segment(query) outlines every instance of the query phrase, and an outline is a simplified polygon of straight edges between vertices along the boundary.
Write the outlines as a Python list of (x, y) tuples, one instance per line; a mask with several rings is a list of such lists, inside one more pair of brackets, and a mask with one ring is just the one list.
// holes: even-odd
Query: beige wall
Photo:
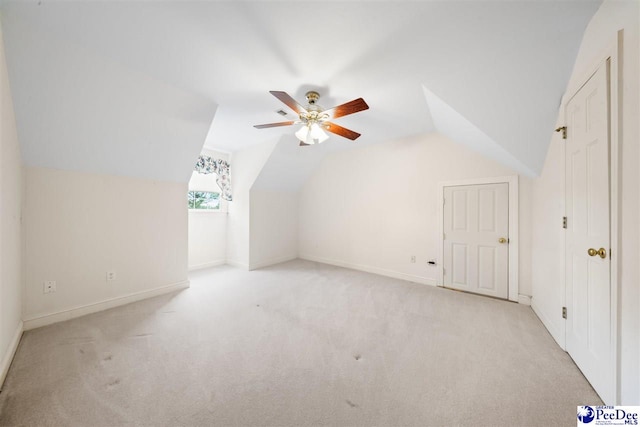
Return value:
[(22, 330), (21, 250), (21, 238), (22, 230), (21, 221), (22, 185), (22, 171), (20, 149), (17, 136), (15, 119), (7, 72), (4, 45), (0, 29), (0, 388), (3, 382)]
[[(84, 314), (86, 307), (107, 308), (111, 302), (154, 295), (160, 290), (187, 286), (187, 207), (185, 201), (188, 184), (164, 182), (117, 176), (93, 174), (26, 167), (26, 195), (24, 218), (25, 240), (25, 327), (37, 326), (50, 320), (64, 320), (66, 315)], [(43, 281), (56, 280), (57, 292), (43, 294)], [(116, 271), (116, 280), (107, 282), (105, 273), (110, 270)]]
[[(229, 201), (221, 199), (220, 211), (200, 211), (190, 210), (188, 216), (188, 261), (189, 269), (193, 270), (222, 264), (226, 263), (227, 225), (227, 213)], [(201, 174), (194, 171), (189, 182), (189, 190), (221, 192), (216, 181), (217, 176), (213, 174)], [(229, 154), (204, 149), (201, 154), (225, 160), (229, 159)]]
[[(620, 186), (619, 214), (620, 244), (618, 257), (619, 275), (619, 298), (620, 392), (622, 404), (632, 405), (640, 403), (640, 321), (638, 311), (638, 303), (640, 296), (639, 246), (640, 226), (640, 210), (638, 205), (640, 189), (639, 161), (640, 83), (639, 3), (635, 1), (608, 0), (603, 3), (586, 30), (568, 87), (566, 96), (571, 96), (589, 76), (599, 61), (603, 61), (616, 40), (618, 30), (624, 29), (622, 58), (621, 107), (620, 172), (616, 178)], [(561, 308), (564, 304), (564, 235), (557, 222), (564, 214), (564, 148), (558, 136), (553, 137), (542, 175), (533, 184), (533, 265), (545, 267), (533, 270), (533, 307), (556, 340), (564, 347), (564, 323), (561, 317)], [(558, 120), (559, 125), (563, 124), (564, 118), (561, 110)]]
[[(299, 252), (301, 258), (312, 259), (389, 275), (423, 283), (436, 284), (438, 277), (438, 269), (427, 264), (428, 259), (438, 259), (439, 232), (438, 215), (438, 182), (474, 178), (516, 175), (514, 171), (450, 141), (443, 136), (432, 134), (353, 150), (328, 156), (300, 193), (299, 230)], [(528, 250), (521, 249), (519, 294), (531, 295), (529, 277), (523, 274), (530, 271)], [(520, 177), (520, 185), (521, 224), (528, 225), (528, 179)], [(531, 235), (521, 227), (522, 239), (526, 241)], [(410, 255), (417, 255), (416, 263), (410, 263)]]

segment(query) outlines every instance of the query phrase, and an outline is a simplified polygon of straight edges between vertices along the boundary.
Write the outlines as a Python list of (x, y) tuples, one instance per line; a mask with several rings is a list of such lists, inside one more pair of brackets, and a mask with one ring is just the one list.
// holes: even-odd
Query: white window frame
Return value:
[(188, 189), (188, 193), (192, 192), (215, 193), (219, 194), (219, 209), (196, 209), (188, 208), (189, 213), (217, 213), (226, 212), (226, 207), (223, 203), (224, 199), (222, 198), (222, 194), (221, 190), (217, 191), (208, 190)]

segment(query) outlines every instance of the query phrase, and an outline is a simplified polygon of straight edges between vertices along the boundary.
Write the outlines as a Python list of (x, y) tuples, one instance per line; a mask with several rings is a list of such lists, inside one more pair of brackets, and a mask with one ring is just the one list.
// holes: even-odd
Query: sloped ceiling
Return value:
[(528, 176), (536, 176), (534, 172), (501, 146), (489, 137), (481, 130), (446, 103), (426, 88), (424, 89), (425, 94), (433, 120), (436, 131), (452, 140), (461, 144), (474, 151), (480, 152), (486, 157), (508, 166), (513, 169)]
[[(503, 151), (522, 165), (522, 173), (535, 174), (541, 169), (559, 105), (585, 28), (601, 1), (436, 1), (314, 2), (310, 1), (150, 2), (38, 1), (30, 2), (4, 1), (1, 9), (11, 84), (24, 160), (27, 164), (187, 181), (193, 160), (204, 142), (207, 147), (231, 152), (276, 139), (296, 144), (292, 128), (254, 129), (251, 125), (283, 120), (274, 112), (284, 107), (268, 91), (285, 90), (301, 102), (308, 88), (321, 91), (320, 105), (330, 107), (362, 96), (370, 106), (368, 111), (339, 119), (338, 123), (364, 134), (355, 144), (337, 136), (327, 141), (334, 151), (434, 131), (435, 127), (425, 93), (430, 93), (494, 143), (493, 150)], [(279, 159), (295, 162), (297, 157), (283, 148)], [(322, 149), (309, 156), (325, 156)]]

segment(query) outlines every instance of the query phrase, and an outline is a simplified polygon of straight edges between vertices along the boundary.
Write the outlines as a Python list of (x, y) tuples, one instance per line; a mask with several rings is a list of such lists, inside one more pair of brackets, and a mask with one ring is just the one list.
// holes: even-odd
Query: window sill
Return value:
[(212, 215), (227, 215), (227, 211), (215, 210), (195, 209), (188, 209), (188, 213), (190, 214), (194, 214), (201, 215), (199, 214)]

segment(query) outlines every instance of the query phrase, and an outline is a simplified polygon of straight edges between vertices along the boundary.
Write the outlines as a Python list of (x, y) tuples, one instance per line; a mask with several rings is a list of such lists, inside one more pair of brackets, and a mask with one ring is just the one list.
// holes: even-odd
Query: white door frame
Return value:
[[(620, 366), (619, 358), (620, 352), (618, 347), (620, 342), (618, 324), (619, 315), (618, 308), (620, 255), (619, 223), (620, 187), (621, 178), (619, 137), (622, 127), (619, 112), (622, 87), (619, 83), (622, 79), (619, 63), (622, 52), (624, 30), (619, 30), (613, 42), (596, 57), (588, 71), (568, 89), (562, 99), (561, 107), (564, 123), (566, 123), (566, 106), (573, 97), (600, 67), (608, 61), (610, 66), (609, 83), (610, 98), (609, 103), (610, 119), (610, 162), (609, 166), (610, 182), (610, 255), (611, 259), (610, 272), (610, 284), (611, 288), (610, 301), (610, 306), (611, 368), (614, 402), (604, 402), (608, 405), (615, 405), (620, 404), (620, 390), (619, 386)], [(562, 306), (567, 306), (566, 295), (566, 282), (562, 280)]]
[[(509, 190), (509, 216), (508, 279), (508, 300), (518, 302), (519, 300), (519, 249), (518, 222), (519, 220), (518, 175), (508, 176), (469, 179), (453, 181), (438, 182), (438, 224), (439, 230), (438, 243), (438, 282), (437, 286), (444, 287), (444, 276), (443, 272), (444, 266), (444, 187), (490, 184), (507, 183)], [(527, 297), (523, 302), (528, 301)]]

